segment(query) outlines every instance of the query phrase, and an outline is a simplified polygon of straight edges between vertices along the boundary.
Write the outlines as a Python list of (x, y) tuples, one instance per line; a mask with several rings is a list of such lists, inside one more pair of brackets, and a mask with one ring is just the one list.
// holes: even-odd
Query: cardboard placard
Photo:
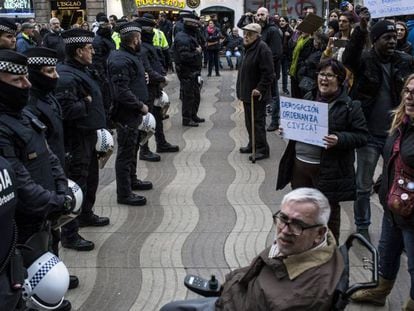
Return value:
[(313, 33), (321, 27), (324, 23), (324, 19), (316, 14), (310, 13), (304, 19), (296, 29), (304, 33), (311, 34)]

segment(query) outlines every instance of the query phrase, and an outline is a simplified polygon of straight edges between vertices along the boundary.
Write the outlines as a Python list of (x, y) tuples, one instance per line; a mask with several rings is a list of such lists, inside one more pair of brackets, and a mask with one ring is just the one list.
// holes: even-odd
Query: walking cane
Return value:
[(252, 147), (252, 152), (251, 159), (252, 163), (255, 163), (256, 159), (256, 147), (255, 128), (255, 122), (254, 103), (254, 97), (252, 93), (251, 98), (251, 129)]

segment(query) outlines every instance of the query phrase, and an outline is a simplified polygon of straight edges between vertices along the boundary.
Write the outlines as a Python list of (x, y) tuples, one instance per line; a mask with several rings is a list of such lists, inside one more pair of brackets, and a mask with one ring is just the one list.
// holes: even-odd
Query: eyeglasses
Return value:
[(324, 78), (326, 78), (328, 80), (332, 80), (337, 77), (337, 75), (332, 73), (326, 72), (319, 72), (317, 73), (319, 77), (323, 79)]
[(403, 94), (406, 96), (410, 95), (413, 96), (414, 96), (414, 89), (410, 90), (408, 88), (404, 88), (403, 90)]
[(289, 217), (280, 211), (277, 211), (273, 216), (273, 220), (275, 225), (279, 227), (282, 231), (286, 226), (289, 226), (290, 231), (296, 236), (300, 236), (303, 232), (305, 230), (318, 227), (324, 225), (318, 224), (310, 225), (300, 220), (296, 219), (289, 219)]

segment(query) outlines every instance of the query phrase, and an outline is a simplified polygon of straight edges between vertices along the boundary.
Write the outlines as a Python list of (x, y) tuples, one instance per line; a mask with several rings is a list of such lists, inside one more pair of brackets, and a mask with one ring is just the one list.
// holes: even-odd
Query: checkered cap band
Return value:
[(54, 256), (53, 256), (37, 271), (29, 281), (32, 289), (33, 290), (44, 277), (54, 266), (60, 262), (60, 260), (58, 257)]
[(28, 65), (32, 65), (47, 66), (56, 66), (58, 60), (57, 58), (45, 57), (29, 57), (28, 60)]
[(140, 27), (132, 26), (128, 26), (130, 27), (121, 28), (119, 32), (121, 33), (119, 34), (125, 34), (131, 32), (141, 32), (141, 28)]
[(90, 44), (92, 43), (94, 38), (93, 37), (85, 36), (82, 36), (78, 37), (74, 37), (64, 38), (63, 41), (66, 44)]
[(27, 65), (22, 65), (11, 62), (0, 60), (0, 72), (5, 72), (13, 74), (20, 75), (26, 74), (28, 73), (28, 69)]
[(0, 23), (0, 31), (2, 31), (15, 35), (16, 33), (16, 31), (4, 25), (1, 25)]

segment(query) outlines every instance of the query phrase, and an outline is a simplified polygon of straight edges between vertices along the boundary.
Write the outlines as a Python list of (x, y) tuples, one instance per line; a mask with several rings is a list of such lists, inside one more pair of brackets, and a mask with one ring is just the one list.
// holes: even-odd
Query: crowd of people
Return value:
[[(356, 231), (369, 240), (370, 202), (375, 168), (381, 155), (385, 159), (379, 194), (384, 211), (380, 243), (380, 279), (378, 287), (353, 294), (354, 301), (383, 305), (396, 279), (403, 250), (407, 253), (412, 290), (403, 310), (414, 310), (414, 167), (413, 163), (414, 95), (414, 67), (413, 48), (408, 40), (409, 30), (404, 21), (393, 18), (371, 20), (368, 8), (348, 4), (331, 12), (324, 28), (307, 34), (297, 26), (316, 11), (314, 7), (305, 8), (303, 16), (294, 21), (277, 15), (272, 17), (265, 7), (243, 14), (235, 27), (222, 28), (214, 18), (204, 21), (192, 11), (182, 11), (174, 24), (162, 13), (157, 20), (152, 14), (133, 15), (130, 20), (99, 13), (91, 27), (74, 27), (63, 31), (57, 18), (50, 19), (48, 31), (38, 32), (33, 19), (23, 23), (19, 29), (13, 20), (0, 17), (0, 207), (0, 232), (3, 239), (0, 245), (0, 310), (22, 308), (21, 291), (30, 310), (46, 306), (69, 311), (72, 305), (59, 293), (78, 286), (78, 277), (67, 274), (60, 286), (53, 285), (50, 293), (36, 292), (36, 286), (46, 274), (61, 270), (58, 245), (78, 251), (91, 251), (95, 244), (79, 235), (79, 227), (108, 225), (111, 219), (94, 214), (94, 207), (99, 180), (99, 168), (104, 166), (114, 147), (113, 134), (116, 130), (117, 148), (115, 164), (117, 203), (140, 207), (148, 201), (133, 191), (153, 189), (153, 184), (137, 177), (137, 160), (157, 162), (161, 160), (159, 153), (179, 151), (179, 146), (168, 143), (163, 127), (169, 103), (168, 96), (163, 89), (169, 82), (167, 71), (174, 69), (180, 82), (182, 126), (197, 127), (206, 120), (199, 115), (203, 62), (207, 69), (207, 76), (220, 76), (220, 52), (224, 45), (229, 69), (238, 69), (236, 88), (238, 98), (243, 104), (248, 143), (239, 150), (253, 162), (270, 157), (266, 133), (278, 130), (283, 137), (284, 129), (279, 126), (279, 81), (281, 77), (283, 95), (328, 104), (329, 132), (324, 138), (325, 148), (291, 139), (279, 164), (277, 190), (289, 185), (295, 190), (285, 197), (280, 211), (273, 216), (278, 233), (274, 244), (255, 259), (251, 267), (235, 271), (228, 276), (221, 298), (200, 302), (219, 309), (249, 310), (256, 301), (252, 299), (258, 292), (268, 303), (263, 309), (281, 309), (277, 297), (291, 292), (292, 283), (306, 285), (315, 293), (295, 300), (299, 308), (311, 304), (318, 310), (328, 310), (333, 298), (333, 286), (328, 286), (329, 296), (320, 285), (338, 282), (343, 265), (336, 249), (340, 233), (340, 202), (353, 200)], [(320, 260), (302, 266), (299, 261), (315, 250), (322, 253)], [(155, 135), (156, 150), (151, 152), (148, 142)], [(271, 122), (266, 129), (266, 113), (270, 106)], [(267, 294), (269, 288), (280, 288), (279, 295)], [(280, 279), (268, 280), (268, 273), (281, 275)], [(29, 282), (25, 282), (24, 269), (29, 271)], [(45, 264), (40, 279), (37, 272), (41, 265)], [(290, 308), (295, 301), (285, 298)], [(283, 279), (283, 273), (288, 273), (290, 280)], [(236, 57), (235, 67), (231, 57)]]

